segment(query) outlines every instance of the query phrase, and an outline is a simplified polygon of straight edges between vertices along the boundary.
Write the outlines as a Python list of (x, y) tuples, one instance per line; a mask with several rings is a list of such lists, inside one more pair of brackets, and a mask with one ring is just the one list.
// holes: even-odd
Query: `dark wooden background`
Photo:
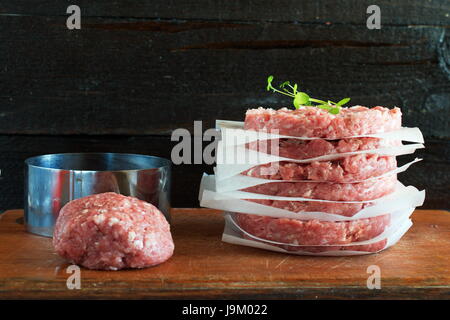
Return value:
[[(333, 98), (352, 97), (352, 104), (398, 106), (403, 110), (405, 126), (420, 126), (426, 138), (426, 149), (416, 154), (426, 159), (399, 177), (402, 181), (427, 190), (426, 208), (450, 208), (450, 30), (450, 1), (425, 0), (379, 1), (345, 0), (286, 1), (166, 1), (155, 0), (149, 1), (89, 1), (1, 0), (0, 5), (0, 170), (0, 209), (21, 208), (23, 193), (23, 160), (29, 156), (47, 153), (100, 151), (141, 153), (170, 157), (172, 129), (182, 127), (191, 128), (194, 120), (204, 120), (204, 129), (212, 126), (215, 119), (242, 120), (246, 108), (262, 105), (276, 107), (291, 104), (288, 100), (265, 91), (265, 79), (271, 73), (281, 80), (298, 81), (304, 90), (316, 96)], [(198, 206), (197, 193), (201, 173), (212, 168), (205, 165), (174, 166), (172, 204), (177, 207)], [(67, 30), (66, 25), (66, 9), (69, 4), (79, 4), (82, 13), (81, 30)], [(381, 7), (382, 30), (368, 30), (366, 9), (371, 3)], [(403, 156), (399, 162), (403, 163), (415, 156)]]

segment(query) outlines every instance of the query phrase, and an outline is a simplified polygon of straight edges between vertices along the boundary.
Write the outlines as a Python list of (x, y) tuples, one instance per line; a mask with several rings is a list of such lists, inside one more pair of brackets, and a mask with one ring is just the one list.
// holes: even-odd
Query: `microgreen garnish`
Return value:
[(291, 85), (289, 81), (286, 81), (279, 85), (280, 90), (274, 87), (272, 84), (274, 78), (272, 75), (267, 78), (267, 91), (273, 91), (293, 98), (293, 106), (297, 109), (301, 106), (312, 106), (320, 108), (326, 110), (330, 113), (334, 114), (338, 114), (342, 106), (350, 101), (350, 98), (346, 98), (342, 99), (337, 103), (329, 100), (325, 101), (310, 97), (309, 95), (304, 92), (298, 91), (298, 84)]

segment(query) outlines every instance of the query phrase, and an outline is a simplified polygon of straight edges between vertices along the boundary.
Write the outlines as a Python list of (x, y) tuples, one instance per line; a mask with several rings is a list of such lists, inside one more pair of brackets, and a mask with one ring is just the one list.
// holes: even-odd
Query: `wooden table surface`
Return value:
[[(397, 245), (381, 253), (356, 257), (313, 257), (288, 255), (224, 243), (220, 241), (224, 223), (221, 212), (207, 209), (172, 209), (172, 227), (175, 244), (175, 254), (168, 262), (155, 267), (141, 270), (111, 271), (93, 271), (81, 268), (81, 289), (69, 290), (66, 285), (68, 263), (54, 253), (50, 239), (30, 234), (25, 231), (22, 222), (23, 210), (12, 210), (0, 215), (0, 299), (21, 298), (79, 298), (84, 299), (107, 298), (224, 298), (228, 299), (259, 298), (306, 298), (310, 299), (325, 298), (360, 298), (364, 299), (407, 298), (450, 298), (450, 212), (440, 211), (417, 210), (413, 215), (414, 225)], [(366, 285), (368, 276), (367, 267), (375, 264), (381, 269), (381, 290), (369, 290)]]

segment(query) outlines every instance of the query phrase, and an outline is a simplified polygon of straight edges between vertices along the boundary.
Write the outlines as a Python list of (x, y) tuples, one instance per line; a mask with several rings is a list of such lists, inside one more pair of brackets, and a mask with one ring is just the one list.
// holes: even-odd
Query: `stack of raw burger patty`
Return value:
[[(339, 156), (339, 154), (399, 146), (402, 141), (365, 137), (353, 137), (394, 131), (401, 128), (401, 111), (397, 108), (391, 109), (380, 107), (369, 108), (358, 106), (350, 108), (342, 108), (339, 114), (335, 115), (315, 107), (302, 107), (298, 110), (284, 109), (277, 110), (260, 108), (248, 110), (246, 114), (244, 129), (294, 137), (315, 138), (310, 140), (284, 138), (247, 143), (246, 148), (261, 152), (269, 153), (274, 143), (278, 145), (276, 156), (299, 160), (310, 159), (330, 155), (337, 155), (328, 160), (303, 163), (284, 161), (254, 166), (240, 175), (264, 179), (269, 182), (245, 188), (240, 191), (265, 195), (283, 197), (298, 197), (326, 201), (297, 201), (266, 199), (244, 199), (257, 203), (294, 212), (316, 212), (333, 214), (350, 218), (366, 207), (371, 205), (370, 200), (374, 200), (393, 193), (397, 186), (397, 175), (387, 173), (397, 168), (396, 156), (385, 156), (374, 153), (363, 153)], [(235, 212), (233, 216), (234, 221), (244, 233), (244, 237), (252, 240), (259, 239), (289, 251), (317, 252), (349, 250), (353, 251), (376, 252), (386, 248), (387, 238), (374, 242), (351, 245), (376, 238), (390, 227), (392, 220), (390, 212), (367, 218), (338, 221), (304, 220)]]

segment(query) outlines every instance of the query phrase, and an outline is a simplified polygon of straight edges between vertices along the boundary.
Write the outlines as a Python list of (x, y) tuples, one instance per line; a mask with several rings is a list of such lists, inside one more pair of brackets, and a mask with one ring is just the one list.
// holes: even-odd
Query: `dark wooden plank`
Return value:
[[(137, 136), (131, 137), (109, 136), (105, 137), (95, 136), (71, 136), (65, 137), (43, 136), (0, 136), (0, 169), (2, 169), (2, 178), (0, 178), (0, 189), (2, 193), (0, 200), (0, 211), (8, 209), (23, 207), (23, 161), (30, 156), (49, 153), (72, 152), (123, 152), (148, 154), (170, 158), (171, 148), (178, 142), (171, 142), (170, 137), (156, 136)], [(425, 160), (414, 165), (407, 171), (399, 175), (399, 180), (408, 185), (413, 185), (421, 189), (426, 189), (427, 193), (424, 209), (450, 209), (450, 140), (427, 139), (426, 144), (426, 149), (419, 150), (413, 155), (407, 155), (399, 158), (400, 165), (419, 156)], [(173, 166), (172, 203), (173, 207), (198, 207), (198, 190), (201, 177), (203, 172), (212, 173), (212, 166), (187, 164), (183, 165)]]
[(352, 104), (398, 106), (403, 108), (405, 125), (420, 126), (426, 136), (449, 137), (450, 102), (449, 45), (450, 35), (437, 27), (386, 27), (379, 31), (372, 31), (357, 25), (307, 25), (263, 23), (169, 22), (90, 18), (84, 19), (84, 27), (79, 31), (67, 31), (64, 17), (4, 16), (0, 17), (1, 30), (0, 71), (0, 134), (159, 134), (166, 135), (178, 127), (191, 127), (194, 120), (204, 120), (210, 127), (216, 118), (240, 120), (248, 107), (290, 105), (291, 101), (265, 91), (265, 80), (268, 74), (275, 74), (280, 80), (289, 79), (300, 82), (303, 89), (315, 96), (334, 98), (349, 96), (353, 98)]
[[(224, 243), (220, 241), (223, 230), (223, 217), (216, 211), (201, 209), (174, 209), (172, 213), (172, 232), (175, 244), (174, 256), (166, 262), (155, 267), (140, 270), (100, 271), (81, 269), (81, 290), (68, 290), (66, 284), (68, 263), (55, 254), (50, 239), (26, 233), (17, 220), (22, 215), (22, 211), (10, 211), (4, 214), (0, 222), (0, 256), (9, 258), (0, 260), (0, 298), (7, 299), (60, 299), (67, 298), (90, 299), (119, 298), (125, 299), (152, 298), (172, 299), (176, 298), (225, 299), (392, 299), (450, 299), (450, 212), (418, 210), (411, 216), (415, 224), (396, 245), (380, 253), (355, 257), (317, 257), (288, 255)], [(367, 289), (367, 267), (377, 265), (381, 271), (381, 290), (371, 290)]]
[[(80, 6), (83, 15), (88, 16), (145, 18), (214, 20), (287, 22), (296, 23), (343, 23), (366, 24), (367, 15), (366, 10), (369, 5), (375, 4), (380, 7), (382, 16), (382, 23), (389, 24), (449, 25), (450, 5), (448, 1), (440, 0), (399, 0), (395, 1), (383, 0), (374, 1), (364, 0), (322, 0), (308, 1), (280, 0), (276, 2), (268, 0), (258, 1), (217, 1), (203, 0), (197, 1), (187, 0), (181, 1), (169, 0), (143, 1), (123, 0), (107, 1), (103, 0), (95, 1), (80, 0), (75, 3)], [(52, 15), (65, 15), (67, 6), (74, 3), (73, 1), (39, 0), (35, 1), (19, 0), (4, 0), (0, 5), (0, 13), (9, 14)]]

